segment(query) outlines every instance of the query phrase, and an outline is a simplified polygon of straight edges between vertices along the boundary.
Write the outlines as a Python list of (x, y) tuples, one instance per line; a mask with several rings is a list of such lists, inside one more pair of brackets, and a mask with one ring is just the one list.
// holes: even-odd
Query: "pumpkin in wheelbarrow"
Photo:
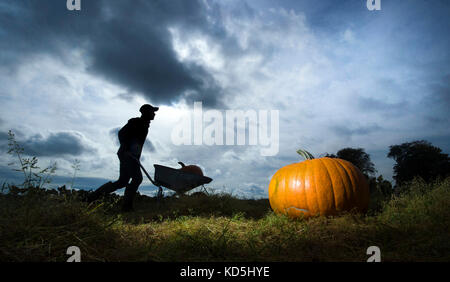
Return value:
[(195, 165), (187, 165), (187, 166), (182, 162), (178, 162), (182, 167), (179, 169), (182, 171), (196, 174), (201, 176), (205, 176), (204, 175), (202, 171), (201, 168)]

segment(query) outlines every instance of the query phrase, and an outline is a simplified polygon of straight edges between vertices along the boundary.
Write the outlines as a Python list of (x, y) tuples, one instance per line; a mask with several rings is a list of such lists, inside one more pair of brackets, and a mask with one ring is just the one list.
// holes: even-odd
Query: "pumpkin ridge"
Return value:
[(350, 171), (355, 180), (354, 188), (354, 192), (358, 197), (355, 198), (355, 206), (359, 209), (366, 209), (365, 205), (363, 202), (363, 193), (366, 194), (366, 189), (364, 189), (365, 187), (364, 188), (366, 182), (366, 178), (357, 167), (353, 166), (354, 168), (350, 169)]
[(325, 170), (329, 178), (331, 183), (331, 187), (333, 199), (333, 206), (335, 211), (337, 212), (337, 207), (335, 191), (334, 191), (335, 186), (334, 177), (332, 177), (328, 169), (327, 163), (329, 162), (324, 160), (326, 159), (319, 159), (325, 168)]
[(289, 192), (289, 184), (288, 180), (289, 176), (288, 171), (283, 171), (283, 182), (282, 189), (283, 187), (281, 202), (280, 210), (285, 210), (285, 209), (288, 205), (288, 200), (287, 196)]
[(322, 210), (323, 210), (321, 205), (320, 204), (320, 197), (317, 191), (318, 176), (317, 178), (318, 173), (316, 173), (316, 166), (312, 165), (311, 165), (313, 173), (314, 181), (314, 189), (315, 197), (314, 197), (316, 200), (318, 209), (320, 214), (322, 215)]
[(299, 170), (299, 176), (301, 181), (302, 181), (300, 186), (301, 189), (300, 194), (301, 200), (299, 201), (303, 202), (303, 206), (307, 208), (304, 208), (308, 210), (309, 213), (309, 207), (308, 203), (306, 190), (305, 183), (305, 173), (306, 171), (303, 164), (300, 165), (304, 168), (300, 169)]
[(298, 187), (296, 185), (297, 173), (299, 170), (298, 165), (297, 163), (293, 169), (296, 172), (293, 177), (292, 175), (287, 175), (289, 176), (285, 178), (288, 179), (288, 184), (290, 188), (286, 194), (287, 200), (284, 207), (285, 212), (287, 208), (287, 214), (289, 217), (289, 213), (288, 211), (290, 206), (295, 206), (297, 198), (297, 189)]
[[(291, 197), (293, 192), (293, 190), (290, 184), (291, 180), (290, 171), (285, 171), (285, 177), (284, 175), (285, 185), (285, 191), (283, 195), (284, 195), (284, 203), (282, 208), (284, 209), (284, 210), (291, 205), (292, 205)], [(291, 167), (290, 169), (296, 169), (292, 167)]]
[(344, 185), (344, 189), (347, 203), (352, 203), (354, 200), (354, 189), (352, 188), (354, 186), (354, 181), (352, 181), (352, 177), (351, 176), (344, 165), (339, 161), (336, 161), (336, 162), (342, 169), (344, 171), (348, 181), (351, 185), (352, 187), (347, 187), (349, 185)]
[(312, 182), (310, 178), (311, 176), (311, 172), (310, 174), (311, 167), (306, 164), (304, 161), (305, 169), (304, 174), (305, 186), (305, 190), (307, 202), (307, 207), (308, 205), (310, 212), (312, 209), (313, 213), (317, 213), (316, 204), (318, 203), (314, 203), (314, 201), (315, 195), (310, 195), (314, 193), (313, 192)]
[(343, 199), (344, 204), (342, 208), (344, 210), (347, 208), (345, 203), (348, 203), (350, 199), (347, 190), (347, 184), (345, 183), (351, 183), (351, 182), (347, 173), (338, 160), (330, 159), (329, 163), (331, 163), (335, 170), (339, 178), (339, 180), (343, 188), (342, 187), (344, 198), (343, 196), (344, 200)]
[(358, 201), (359, 201), (358, 199), (357, 188), (358, 190), (357, 184), (359, 181), (357, 176), (355, 176), (354, 171), (351, 167), (347, 166), (344, 166), (348, 173), (349, 174), (352, 185), (351, 186), (353, 205), (357, 205)]
[(275, 180), (275, 185), (276, 183), (275, 189), (272, 190), (272, 192), (273, 198), (272, 203), (275, 209), (279, 210), (281, 203), (280, 193), (283, 193), (281, 186), (282, 184), (279, 179), (280, 179), (280, 175), (282, 175), (282, 170), (281, 172), (280, 170), (276, 172), (274, 176)]
[(279, 183), (278, 178), (279, 177), (275, 178), (275, 187), (273, 191), (273, 194), (277, 194), (278, 190)]
[(296, 191), (296, 175), (299, 170), (298, 168), (298, 164), (297, 164), (293, 166), (292, 167), (291, 169), (288, 173), (287, 171), (285, 179), (288, 189), (286, 190), (285, 197), (285, 204), (283, 207), (283, 209), (286, 215), (290, 217), (290, 208), (288, 207), (295, 206), (297, 198), (296, 195), (297, 195)]
[(330, 213), (334, 213), (336, 209), (334, 190), (333, 176), (326, 163), (323, 158), (319, 158), (320, 163), (319, 166), (323, 172), (322, 171), (322, 176), (324, 176), (322, 180), (322, 182), (319, 187), (319, 190), (322, 196), (322, 197), (319, 198), (322, 199), (322, 203), (325, 203), (324, 208), (325, 209), (323, 209), (326, 214)]

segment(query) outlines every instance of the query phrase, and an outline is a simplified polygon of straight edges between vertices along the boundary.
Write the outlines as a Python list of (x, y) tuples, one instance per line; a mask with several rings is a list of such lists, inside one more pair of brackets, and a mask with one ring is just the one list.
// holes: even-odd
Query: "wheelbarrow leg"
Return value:
[(159, 189), (157, 195), (157, 200), (160, 201), (163, 197), (163, 190), (161, 186), (158, 186)]
[(209, 193), (204, 185), (202, 185), (203, 190), (206, 194), (207, 195), (209, 196)]

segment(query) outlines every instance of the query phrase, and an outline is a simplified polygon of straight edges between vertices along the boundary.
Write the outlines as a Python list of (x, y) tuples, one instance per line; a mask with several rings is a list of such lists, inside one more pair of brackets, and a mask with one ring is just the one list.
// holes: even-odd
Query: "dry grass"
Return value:
[(409, 184), (408, 192), (376, 205), (383, 207), (364, 216), (349, 213), (333, 218), (318, 217), (307, 220), (294, 220), (273, 214), (267, 200), (240, 200), (229, 195), (189, 196), (178, 198), (170, 198), (158, 203), (155, 199), (143, 196), (139, 197), (136, 204), (136, 213), (119, 214), (120, 197), (112, 197), (101, 203), (89, 205), (79, 200), (80, 194), (63, 191), (58, 193), (37, 189), (29, 189), (24, 193), (14, 191), (0, 196), (0, 261), (65, 261), (68, 257), (65, 253), (68, 246), (75, 245), (80, 247), (83, 261), (363, 261), (367, 260), (366, 249), (373, 245), (380, 247), (383, 261), (450, 261), (450, 178), (444, 181), (428, 184), (418, 180)]

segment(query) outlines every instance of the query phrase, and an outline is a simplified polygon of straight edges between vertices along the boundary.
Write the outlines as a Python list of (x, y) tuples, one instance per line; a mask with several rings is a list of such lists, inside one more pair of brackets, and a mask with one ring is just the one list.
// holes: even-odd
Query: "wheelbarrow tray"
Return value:
[(211, 182), (213, 180), (211, 178), (173, 168), (156, 164), (154, 165), (155, 171), (154, 177), (156, 184), (167, 188), (181, 194), (182, 193), (189, 191), (197, 187)]

